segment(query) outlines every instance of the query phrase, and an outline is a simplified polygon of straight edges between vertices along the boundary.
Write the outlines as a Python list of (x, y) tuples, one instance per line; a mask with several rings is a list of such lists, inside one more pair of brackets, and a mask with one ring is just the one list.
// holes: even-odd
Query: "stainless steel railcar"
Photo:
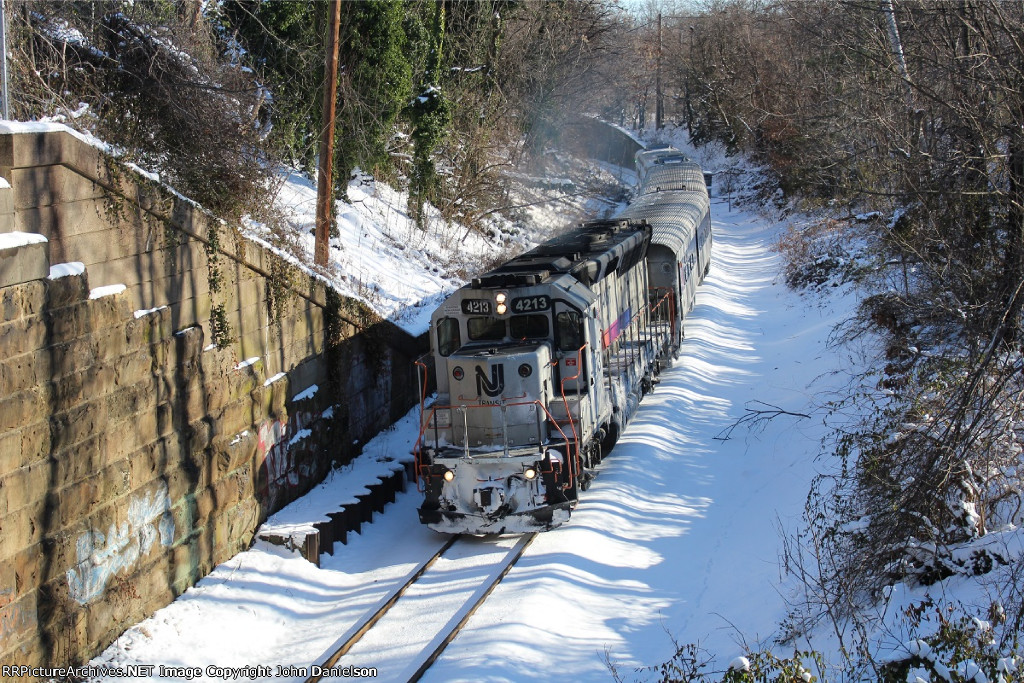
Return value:
[[(564, 522), (604, 456), (655, 381), (663, 363), (678, 351), (684, 319), (710, 263), (711, 238), (708, 194), (700, 167), (673, 149), (638, 153), (639, 184), (636, 200), (612, 220), (585, 223), (477, 278), (453, 294), (431, 317), (431, 359), (437, 390), (436, 399), (423, 405), (420, 437), (415, 448), (418, 483), (425, 496), (418, 513), (422, 522), (442, 532), (487, 534), (552, 528)], [(420, 364), (424, 375), (432, 370), (426, 362)]]

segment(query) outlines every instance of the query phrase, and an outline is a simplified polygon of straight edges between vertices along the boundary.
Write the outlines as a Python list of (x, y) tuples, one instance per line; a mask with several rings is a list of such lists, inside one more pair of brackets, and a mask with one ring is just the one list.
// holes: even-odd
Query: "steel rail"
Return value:
[[(336, 641), (313, 665), (325, 669), (329, 669), (355, 645), (394, 605), (423, 575), (462, 536), (454, 534), (433, 556), (420, 565), (417, 569), (403, 585), (391, 594), (374, 612), (370, 617), (361, 623), (351, 628)], [(320, 675), (313, 675), (306, 678), (306, 683), (317, 683), (324, 677)]]
[[(528, 535), (524, 535), (511, 550), (501, 571), (486, 585), (478, 589), (470, 599), (476, 598), (471, 607), (464, 613), (459, 621), (449, 628), (450, 623), (458, 617), (458, 613), (442, 628), (442, 633), (447, 630), (446, 634), (439, 641), (436, 635), (427, 648), (436, 643), (435, 647), (426, 658), (419, 662), (415, 669), (407, 679), (408, 683), (416, 683), (455, 638), (476, 611), (504, 578), (521, 557), (527, 548), (537, 536), (535, 532)], [(413, 667), (409, 666), (406, 671)]]

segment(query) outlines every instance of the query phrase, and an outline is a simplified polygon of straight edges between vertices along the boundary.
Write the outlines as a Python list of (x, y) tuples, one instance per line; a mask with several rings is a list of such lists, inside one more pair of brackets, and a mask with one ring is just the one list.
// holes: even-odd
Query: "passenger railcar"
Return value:
[(422, 406), (421, 431), (415, 449), (417, 480), (425, 498), (418, 512), (422, 522), (442, 532), (487, 534), (552, 528), (564, 522), (594, 475), (593, 470), (614, 443), (646, 392), (651, 390), (663, 365), (677, 353), (686, 314), (692, 309), (696, 288), (709, 270), (712, 241), (707, 187), (700, 167), (676, 149), (666, 148), (637, 153), (638, 186), (634, 201), (612, 220), (587, 222), (478, 277), (447, 299), (432, 315), (430, 362), (420, 362), (425, 386), (431, 363), (437, 388), (435, 400)]

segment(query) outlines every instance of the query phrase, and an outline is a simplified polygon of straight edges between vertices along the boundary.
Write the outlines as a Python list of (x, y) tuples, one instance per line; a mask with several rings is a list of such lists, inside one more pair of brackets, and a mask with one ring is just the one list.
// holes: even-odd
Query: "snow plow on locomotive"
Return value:
[[(431, 316), (431, 355), (419, 364), (424, 387), (432, 370), (438, 394), (421, 408), (421, 432), (415, 448), (417, 483), (425, 497), (418, 513), (422, 522), (440, 532), (483, 534), (512, 533), (552, 528), (564, 522), (594, 475), (594, 470), (632, 416), (644, 394), (652, 389), (664, 364), (676, 354), (683, 335), (682, 321), (692, 307), (695, 287), (702, 280), (710, 259), (710, 217), (706, 186), (685, 182), (679, 188), (662, 187), (646, 192), (641, 181), (638, 199), (612, 220), (587, 222), (480, 276), (448, 298)], [(682, 157), (676, 149), (638, 153), (638, 170), (643, 154)]]

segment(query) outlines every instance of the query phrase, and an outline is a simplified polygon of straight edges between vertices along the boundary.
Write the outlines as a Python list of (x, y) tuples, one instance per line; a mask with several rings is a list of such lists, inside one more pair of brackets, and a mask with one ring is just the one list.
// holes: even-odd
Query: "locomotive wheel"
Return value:
[(611, 451), (618, 439), (620, 434), (621, 428), (618, 422), (613, 419), (609, 424), (607, 429), (607, 433), (601, 444), (602, 453), (606, 455)]
[(597, 466), (601, 460), (601, 453), (600, 448), (597, 444), (593, 442), (585, 448), (583, 459), (585, 468), (591, 469)]

